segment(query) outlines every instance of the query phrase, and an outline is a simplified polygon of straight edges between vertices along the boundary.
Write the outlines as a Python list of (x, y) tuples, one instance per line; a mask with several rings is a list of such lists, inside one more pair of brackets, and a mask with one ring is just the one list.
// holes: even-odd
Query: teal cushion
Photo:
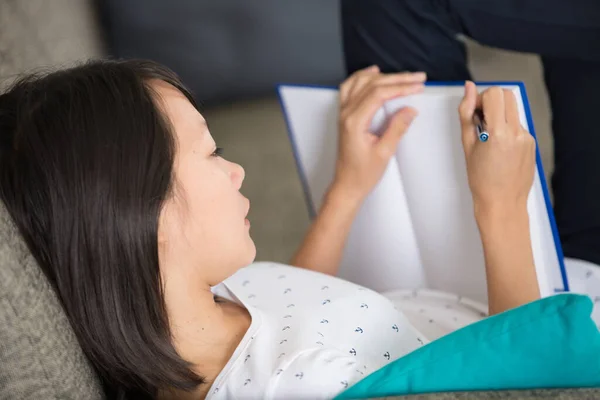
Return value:
[(351, 399), (434, 392), (539, 388), (600, 387), (600, 333), (590, 316), (593, 306), (589, 297), (573, 294), (561, 294), (536, 301), (475, 323), (433, 342), (397, 360), (368, 376), (339, 395), (335, 399)]

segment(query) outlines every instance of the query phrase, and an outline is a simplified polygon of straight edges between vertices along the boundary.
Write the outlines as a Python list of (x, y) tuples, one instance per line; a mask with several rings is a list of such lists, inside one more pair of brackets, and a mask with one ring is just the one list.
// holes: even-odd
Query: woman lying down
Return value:
[[(36, 259), (56, 289), (82, 347), (112, 392), (124, 398), (190, 399), (271, 398), (331, 398), (370, 373), (441, 335), (482, 317), (470, 307), (457, 305), (450, 310), (438, 304), (431, 293), (410, 300), (426, 313), (438, 330), (431, 335), (411, 322), (402, 311), (405, 305), (335, 277), (347, 235), (362, 201), (376, 185), (417, 111), (408, 107), (398, 111), (381, 138), (367, 133), (372, 116), (387, 99), (421, 92), (426, 77), (421, 73), (381, 74), (375, 66), (358, 72), (341, 84), (340, 136), (336, 173), (321, 209), (290, 266), (262, 263), (246, 268), (255, 258), (255, 247), (249, 233), (249, 202), (240, 192), (245, 173), (241, 166), (223, 159), (192, 97), (172, 71), (148, 61), (99, 61), (45, 75), (25, 78), (0, 96), (1, 166), (0, 195)], [(459, 111), (470, 187), (485, 254), (490, 315), (536, 300), (539, 294), (530, 242), (526, 199), (534, 177), (535, 141), (521, 126), (513, 93), (495, 87), (480, 95), (469, 81)], [(477, 106), (484, 109), (491, 141), (478, 142), (471, 119)]]

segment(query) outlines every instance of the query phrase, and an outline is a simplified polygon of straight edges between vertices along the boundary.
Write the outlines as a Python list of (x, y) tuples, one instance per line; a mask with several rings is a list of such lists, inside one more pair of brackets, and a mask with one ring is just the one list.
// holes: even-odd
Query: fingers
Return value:
[(355, 72), (340, 85), (340, 104), (345, 104), (350, 95), (356, 89), (354, 89), (358, 81), (362, 81), (363, 82), (373, 75), (379, 73), (379, 69), (377, 65), (373, 65), (366, 68)]
[(508, 89), (504, 89), (505, 113), (505, 118), (507, 123), (509, 127), (509, 132), (516, 134), (518, 134), (522, 131), (520, 121), (519, 113), (516, 99), (513, 91)]
[(393, 116), (390, 121), (388, 127), (380, 138), (376, 145), (378, 154), (385, 159), (389, 159), (396, 151), (399, 141), (404, 135), (417, 114), (417, 110), (411, 107), (404, 107)]
[(504, 91), (498, 87), (493, 87), (484, 91), (481, 96), (481, 102), (486, 124), (492, 135), (496, 136), (504, 134), (506, 123), (506, 117)]
[(421, 72), (416, 73), (407, 73), (385, 74), (373, 74), (367, 77), (357, 80), (356, 84), (351, 88), (348, 94), (348, 98), (359, 97), (363, 95), (363, 91), (368, 89), (371, 86), (396, 85), (401, 84), (412, 85), (410, 84), (423, 85), (426, 78), (426, 74)]
[(424, 72), (414, 72), (416, 73), (405, 72), (389, 74), (380, 74), (377, 66), (374, 66), (358, 71), (340, 85), (340, 96), (341, 104), (345, 104), (347, 100), (356, 96), (360, 96), (361, 92), (370, 85), (391, 85), (403, 83), (407, 84), (418, 83), (424, 83), (427, 77)]
[(353, 104), (348, 106), (342, 113), (341, 118), (349, 129), (357, 129), (365, 131), (368, 130), (370, 123), (376, 112), (387, 100), (400, 96), (404, 96), (421, 92), (424, 89), (422, 84), (397, 84), (393, 85), (372, 85), (364, 90), (361, 98)]
[(470, 81), (465, 81), (465, 94), (459, 106), (459, 113), (461, 126), (463, 145), (466, 150), (474, 144), (476, 140), (475, 127), (473, 121), (473, 115), (479, 101), (480, 101), (475, 84)]

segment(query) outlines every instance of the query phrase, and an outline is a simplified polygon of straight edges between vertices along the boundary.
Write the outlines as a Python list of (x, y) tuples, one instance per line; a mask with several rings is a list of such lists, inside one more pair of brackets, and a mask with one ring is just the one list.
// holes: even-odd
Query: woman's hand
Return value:
[(417, 113), (415, 109), (408, 107), (403, 108), (394, 115), (384, 133), (379, 137), (369, 132), (369, 127), (376, 112), (388, 99), (422, 92), (426, 77), (425, 73), (410, 73), (380, 74), (378, 67), (374, 66), (356, 72), (340, 85), (339, 143), (335, 177), (333, 186), (343, 192), (346, 198), (362, 201), (379, 181), (396, 150), (398, 142), (412, 122)]
[[(467, 166), (468, 179), (474, 202), (476, 214), (499, 210), (510, 212), (526, 209), (527, 198), (533, 183), (535, 167), (535, 154), (536, 144), (533, 136), (521, 126), (516, 100), (512, 91), (494, 87), (478, 95), (475, 85), (468, 81), (465, 86), (465, 95), (459, 108), (462, 131), (462, 138)], [(473, 123), (473, 114), (476, 108), (482, 108), (489, 137), (487, 142), (480, 142), (476, 134), (476, 129)]]
[[(484, 251), (490, 316), (538, 299), (540, 295), (531, 244), (527, 199), (533, 181), (535, 168), (535, 139), (521, 127), (516, 100), (512, 92), (495, 87), (487, 90), (479, 97), (472, 81), (465, 84), (465, 96), (459, 108), (462, 130), (462, 137), (467, 166), (468, 179), (474, 201), (475, 213)], [(472, 119), (475, 108), (482, 108), (489, 138), (486, 142), (479, 142)]]

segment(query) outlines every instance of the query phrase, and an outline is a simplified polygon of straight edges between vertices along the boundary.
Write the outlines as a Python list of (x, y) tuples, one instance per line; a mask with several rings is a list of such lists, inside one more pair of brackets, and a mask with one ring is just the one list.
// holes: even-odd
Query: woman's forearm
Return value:
[(333, 186), (328, 191), (321, 209), (309, 229), (299, 249), (291, 261), (292, 265), (336, 276), (338, 270), (346, 240), (353, 222), (363, 200), (357, 196), (353, 196), (348, 192), (339, 187)]
[(490, 315), (500, 313), (540, 298), (539, 287), (534, 262), (529, 227), (529, 220), (526, 205), (511, 209), (500, 207), (493, 209), (479, 210), (476, 214), (484, 250), (487, 280), (489, 308)]

